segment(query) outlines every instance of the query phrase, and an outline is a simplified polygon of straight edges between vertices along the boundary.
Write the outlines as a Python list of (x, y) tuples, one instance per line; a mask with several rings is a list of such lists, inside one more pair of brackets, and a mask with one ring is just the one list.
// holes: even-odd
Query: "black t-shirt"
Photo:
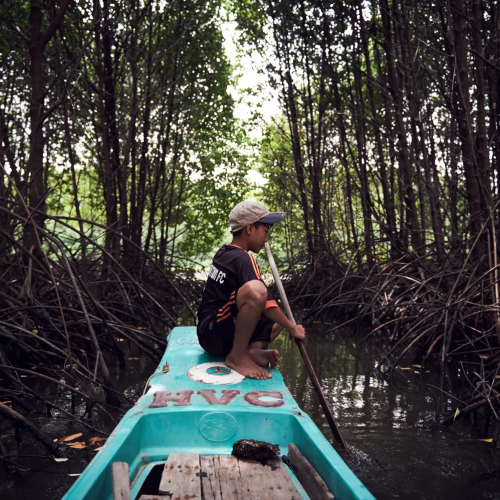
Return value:
[[(239, 288), (248, 281), (255, 280), (260, 280), (264, 284), (257, 262), (254, 257), (240, 247), (228, 244), (221, 247), (215, 255), (209, 273), (206, 285), (203, 292), (202, 299), (198, 312), (198, 322), (200, 323), (205, 319), (224, 306), (229, 301), (231, 293)], [(277, 304), (268, 288), (268, 298), (265, 308), (273, 307), (277, 307)]]

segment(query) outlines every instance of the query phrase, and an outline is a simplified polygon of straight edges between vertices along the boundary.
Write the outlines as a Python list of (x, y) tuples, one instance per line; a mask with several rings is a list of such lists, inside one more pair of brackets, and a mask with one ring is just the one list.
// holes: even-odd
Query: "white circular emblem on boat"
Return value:
[(245, 378), (244, 376), (226, 366), (224, 362), (208, 362), (210, 363), (205, 363), (192, 367), (188, 372), (188, 377), (197, 382), (215, 385), (227, 385), (236, 384), (242, 382)]
[(237, 422), (230, 414), (221, 412), (214, 412), (206, 415), (200, 420), (199, 429), (200, 434), (206, 439), (213, 442), (223, 442), (233, 437), (237, 430)]

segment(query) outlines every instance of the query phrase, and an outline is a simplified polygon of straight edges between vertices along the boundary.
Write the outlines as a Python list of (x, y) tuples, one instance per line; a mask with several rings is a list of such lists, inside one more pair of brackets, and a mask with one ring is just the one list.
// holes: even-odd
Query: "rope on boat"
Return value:
[(169, 363), (167, 362), (165, 362), (161, 370), (161, 371), (153, 373), (149, 378), (144, 388), (142, 395), (145, 395), (147, 391), (150, 387), (149, 383), (153, 377), (163, 374), (168, 372), (170, 368), (169, 367)]

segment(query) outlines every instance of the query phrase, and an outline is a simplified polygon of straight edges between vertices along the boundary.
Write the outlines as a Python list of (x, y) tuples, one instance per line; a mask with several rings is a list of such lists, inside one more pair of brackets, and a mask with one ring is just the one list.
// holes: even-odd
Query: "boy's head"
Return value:
[(285, 214), (282, 212), (271, 212), (263, 205), (257, 202), (249, 201), (244, 201), (234, 207), (229, 216), (229, 221), (231, 232), (233, 235), (233, 241), (237, 240), (244, 243), (245, 249), (258, 253), (263, 248), (267, 238), (267, 232), (273, 224), (282, 220)]

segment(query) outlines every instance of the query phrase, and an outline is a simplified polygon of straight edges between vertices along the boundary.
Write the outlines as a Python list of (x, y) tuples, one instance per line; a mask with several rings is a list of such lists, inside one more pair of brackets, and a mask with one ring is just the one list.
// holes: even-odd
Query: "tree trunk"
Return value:
[[(110, 0), (103, 0), (102, 33), (103, 104), (104, 122), (107, 134), (109, 165), (113, 181), (110, 186), (113, 190), (113, 199), (118, 191), (118, 201), (120, 209), (118, 219), (118, 213), (116, 203), (113, 209), (113, 219), (118, 220), (118, 225), (113, 228), (127, 236), (128, 215), (127, 202), (127, 173), (120, 161), (120, 144), (116, 108), (116, 97), (113, 64), (112, 48), (113, 44), (113, 32), (112, 21), (110, 17)], [(119, 259), (120, 247), (119, 239), (114, 237), (112, 252), (115, 259)]]
[(472, 0), (472, 37), (476, 68), (477, 106), (477, 133), (476, 137), (477, 163), (480, 176), (479, 180), (481, 185), (483, 209), (485, 214), (489, 214), (492, 207), (491, 182), (488, 147), (486, 124), (485, 99), (486, 90), (485, 86), (484, 65), (482, 57), (483, 50), (482, 41), (483, 18), (480, 5), (478, 0)]
[[(121, 208), (120, 215), (120, 224), (123, 234), (126, 238), (130, 238), (131, 234), (130, 228), (128, 223), (127, 204), (127, 184), (128, 172), (131, 171), (132, 175), (130, 203), (131, 201), (131, 210), (135, 208), (136, 196), (136, 181), (134, 159), (135, 159), (136, 143), (137, 118), (139, 113), (138, 106), (138, 41), (139, 19), (139, 10), (136, 1), (132, 1), (131, 10), (133, 13), (133, 19), (131, 25), (130, 69), (132, 77), (132, 91), (130, 117), (127, 136), (125, 145), (123, 162), (120, 169), (120, 204)], [(131, 246), (125, 239), (123, 242), (123, 255), (126, 260), (131, 260)], [(130, 163), (132, 163), (132, 167), (130, 169)], [(121, 201), (125, 199), (125, 204)]]
[[(110, 263), (110, 259), (108, 253), (116, 257), (118, 244), (116, 234), (111, 228), (116, 230), (118, 222), (118, 216), (116, 199), (115, 178), (113, 174), (109, 130), (105, 107), (105, 96), (106, 90), (102, 43), (103, 36), (102, 32), (103, 28), (99, 25), (95, 32), (96, 50), (96, 71), (98, 79), (98, 92), (99, 124), (97, 132), (98, 140), (102, 145), (102, 158), (103, 166), (101, 174), (106, 216), (106, 230), (104, 247), (106, 251), (103, 257), (102, 276), (103, 281), (107, 280)], [(101, 17), (99, 0), (94, 0), (94, 7), (97, 11), (95, 17), (99, 18)]]
[(332, 65), (330, 66), (332, 81), (332, 85), (334, 93), (334, 108), (336, 111), (337, 120), (340, 133), (341, 162), (345, 172), (346, 180), (347, 210), (347, 217), (351, 227), (353, 241), (356, 253), (358, 268), (362, 265), (360, 252), (357, 251), (359, 247), (357, 231), (354, 221), (353, 199), (351, 175), (347, 158), (347, 153), (346, 149), (347, 139), (346, 126), (344, 122), (342, 102), (339, 87), (339, 78)]
[(387, 169), (380, 127), (380, 120), (378, 114), (377, 105), (373, 83), (372, 64), (368, 44), (367, 30), (363, 16), (363, 10), (358, 2), (358, 13), (360, 21), (361, 34), (361, 38), (366, 65), (367, 81), (372, 118), (380, 170), (380, 177), (382, 186), (383, 202), (387, 222), (385, 225), (385, 231), (390, 242), (390, 254), (392, 260), (397, 260), (400, 254), (397, 243), (396, 226), (396, 222), (394, 204), (390, 191), (387, 175)]
[[(373, 266), (373, 243), (372, 206), (369, 182), (367, 168), (366, 147), (366, 143), (364, 139), (366, 136), (366, 129), (364, 126), (364, 115), (362, 107), (362, 85), (358, 54), (352, 56), (353, 62), (353, 67), (355, 94), (353, 101), (354, 109), (354, 122), (357, 150), (357, 161), (359, 166), (360, 194), (363, 216), (365, 252), (367, 265), (370, 270)], [(356, 33), (357, 31), (353, 23), (353, 32)]]
[[(304, 173), (304, 164), (302, 156), (302, 151), (301, 140), (299, 132), (299, 125), (293, 81), (291, 74), (290, 56), (290, 52), (289, 42), (286, 38), (287, 34), (284, 35), (285, 39), (281, 40), (275, 23), (273, 23), (273, 34), (277, 50), (277, 57), (280, 64), (279, 69), (279, 75), (281, 80), (282, 92), (285, 105), (291, 138), (292, 153), (299, 191), (304, 223), (309, 261), (313, 263), (315, 259), (315, 251), (314, 244), (309, 222), (309, 210)], [(272, 2), (268, 2), (272, 19), (276, 21), (276, 13), (271, 3)]]
[(148, 173), (149, 160), (148, 159), (150, 124), (152, 100), (152, 91), (151, 87), (152, 73), (152, 60), (153, 56), (152, 47), (152, 30), (153, 24), (151, 18), (151, 6), (149, 9), (148, 48), (146, 86), (143, 100), (144, 104), (143, 131), (143, 139), (139, 164), (139, 176), (137, 188), (137, 200), (135, 204), (136, 209), (131, 211), (131, 220), (132, 240), (136, 245), (141, 246), (142, 240), (142, 231), (145, 206), (147, 195), (146, 184), (146, 180)]
[(420, 226), (417, 211), (413, 186), (412, 171), (409, 161), (407, 139), (406, 141), (407, 134), (403, 119), (403, 104), (401, 87), (397, 77), (396, 69), (394, 63), (392, 38), (390, 12), (387, 0), (380, 0), (381, 13), (383, 25), (384, 37), (383, 43), (386, 55), (388, 71), (389, 87), (394, 101), (395, 109), (395, 123), (398, 140), (398, 148), (399, 164), (403, 186), (403, 196), (407, 211), (407, 226), (409, 230), (413, 249), (418, 255), (423, 256), (423, 249)]
[(474, 142), (471, 127), (471, 106), (469, 93), (470, 89), (469, 80), (467, 54), (466, 15), (464, 11), (463, 0), (454, 0), (452, 13), (455, 54), (457, 71), (458, 117), (458, 130), (461, 140), (462, 158), (465, 175), (467, 197), (471, 221), (471, 236), (473, 240), (480, 238), (474, 249), (474, 259), (479, 262), (486, 253), (486, 249), (484, 239), (481, 235), (482, 222), (484, 218), (480, 181), (481, 176), (478, 170), (474, 150)]
[(30, 77), (31, 85), (30, 108), (29, 114), (30, 118), (30, 150), (27, 167), (30, 177), (28, 191), (28, 204), (30, 208), (40, 210), (33, 214), (25, 229), (24, 244), (27, 252), (40, 251), (35, 226), (44, 227), (45, 195), (43, 181), (43, 149), (44, 145), (43, 130), (43, 121), (45, 88), (43, 64), (44, 60), (44, 47), (41, 42), (42, 34), (42, 9), (40, 0), (31, 0), (30, 21), (30, 42), (29, 46), (30, 62)]
[(43, 17), (41, 0), (30, 0), (30, 8), (29, 54), (30, 58), (30, 79), (31, 89), (29, 115), (30, 123), (30, 151), (26, 168), (29, 174), (28, 204), (31, 209), (36, 209), (38, 212), (32, 212), (30, 222), (25, 226), (24, 246), (28, 253), (32, 251), (36, 253), (41, 251), (36, 233), (35, 225), (43, 229), (45, 218), (44, 214), (45, 208), (44, 167), (43, 162), (44, 140), (43, 132), (44, 118), (45, 85), (44, 64), (44, 52), (47, 45), (59, 27), (71, 0), (62, 0), (60, 5), (47, 27), (46, 31), (42, 31), (42, 21)]
[(303, 163), (297, 111), (295, 101), (292, 77), (289, 69), (286, 69), (285, 78), (287, 84), (286, 91), (286, 96), (290, 131), (292, 142), (292, 150), (295, 168), (301, 199), (308, 251), (311, 262), (315, 261), (315, 250), (309, 224), (309, 210), (304, 175), (304, 168)]
[[(159, 205), (158, 200), (158, 192), (165, 192), (160, 188), (165, 186), (166, 164), (166, 157), (170, 144), (170, 135), (174, 118), (175, 100), (177, 89), (177, 82), (179, 75), (179, 71), (181, 75), (183, 69), (179, 70), (179, 62), (181, 47), (178, 39), (175, 50), (174, 61), (167, 102), (167, 113), (165, 118), (164, 104), (162, 111), (161, 125), (162, 133), (160, 134), (161, 146), (161, 156), (159, 159), (159, 165), (155, 174), (150, 203), (151, 203), (149, 222), (145, 245), (146, 252), (148, 251), (151, 238), (154, 233), (156, 211)], [(182, 13), (179, 9), (177, 24), (178, 29), (182, 24)], [(163, 132), (165, 125), (166, 130), (163, 138)]]
[[(320, 156), (321, 154), (321, 132), (324, 126), (323, 122), (325, 105), (324, 66), (325, 51), (324, 46), (325, 34), (325, 29), (323, 29), (322, 60), (318, 100), (319, 100), (318, 111), (314, 111), (314, 101), (311, 88), (311, 76), (314, 74), (310, 67), (309, 60), (310, 58), (308, 46), (309, 42), (309, 35), (306, 23), (306, 17), (303, 0), (300, 4), (301, 14), (301, 30), (304, 60), (306, 72), (306, 87), (304, 91), (304, 113), (306, 137), (308, 136), (309, 175), (311, 180), (312, 214), (314, 232), (313, 237), (315, 252), (320, 253), (326, 251), (326, 246), (324, 226), (321, 211), (321, 187), (322, 165)], [(315, 125), (316, 120), (318, 129), (316, 132)]]

